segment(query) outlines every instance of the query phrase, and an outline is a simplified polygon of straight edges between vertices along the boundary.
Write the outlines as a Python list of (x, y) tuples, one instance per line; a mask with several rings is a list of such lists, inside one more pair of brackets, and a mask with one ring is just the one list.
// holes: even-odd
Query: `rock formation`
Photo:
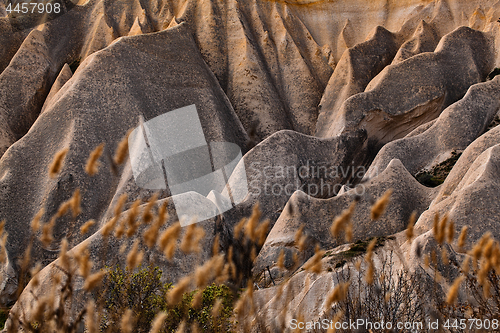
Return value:
[[(276, 306), (278, 288), (269, 287), (269, 273), (279, 282), (290, 276), (294, 296), (284, 317), (291, 319), (300, 308), (311, 321), (331, 315), (323, 310), (326, 289), (333, 289), (340, 273), (354, 272), (353, 260), (337, 261), (331, 259), (355, 246), (347, 240), (330, 236), (332, 221), (356, 201), (352, 219), (352, 242), (364, 242), (371, 237), (385, 239), (376, 252), (383, 257), (397, 250), (396, 268), (407, 267), (429, 275), (420, 258), (438, 248), (431, 234), (436, 213), (454, 221), (456, 228), (469, 226), (469, 245), (489, 230), (498, 240), (499, 195), (500, 129), (491, 125), (500, 108), (500, 79), (493, 74), (500, 65), (500, 2), (495, 0), (410, 0), (402, 2), (372, 1), (268, 0), (166, 0), (152, 1), (91, 0), (78, 2), (64, 1), (58, 15), (22, 15), (6, 12), (5, 4), (0, 5), (0, 221), (5, 220), (5, 262), (0, 263), (0, 306), (14, 306), (12, 314), (28, 308), (37, 292), (47, 292), (60, 261), (58, 257), (63, 238), (68, 241), (70, 255), (87, 246), (96, 269), (125, 263), (122, 253), (131, 248), (135, 238), (103, 237), (103, 229), (115, 215), (115, 209), (124, 194), (122, 217), (144, 209), (156, 193), (155, 213), (163, 203), (170, 213), (163, 231), (179, 219), (177, 199), (214, 213), (199, 224), (206, 236), (197, 256), (176, 251), (171, 261), (159, 258), (163, 252), (140, 243), (146, 258), (154, 259), (164, 271), (163, 280), (175, 283), (211, 255), (214, 242), (223, 253), (242, 245), (234, 235), (234, 228), (258, 203), (262, 220), (269, 220), (269, 231), (248, 272), (260, 289), (255, 292), (268, 328), (282, 325), (273, 321), (280, 308)], [(193, 192), (173, 193), (174, 184), (167, 181), (156, 189), (139, 186), (133, 160), (153, 159), (154, 147), (149, 138), (147, 122), (189, 105), (195, 105), (205, 142), (231, 143), (240, 148), (241, 160), (232, 160), (235, 173), (224, 174), (225, 188), (206, 195)], [(425, 187), (414, 178), (421, 171), (430, 171), (456, 152), (461, 153), (443, 184), (436, 188)], [(115, 151), (130, 129), (140, 128), (145, 149), (120, 164), (113, 161)], [(316, 246), (328, 251), (322, 261), (329, 270), (315, 275), (302, 269), (315, 254)], [(51, 245), (40, 242), (41, 230), (32, 230), (32, 220), (38, 216), (43, 227), (56, 215)], [(391, 188), (392, 194), (385, 213), (375, 221), (370, 218), (372, 204)], [(30, 282), (21, 294), (24, 271), (39, 263), (45, 268), (39, 273), (40, 288)], [(73, 197), (78, 189), (81, 196), (81, 214), (58, 213), (61, 205)], [(84, 170), (90, 155), (102, 142), (104, 146), (95, 176)], [(54, 179), (48, 174), (55, 155), (66, 148), (68, 153)], [(407, 242), (404, 233), (413, 212), (416, 218), (414, 243)], [(160, 133), (167, 128), (196, 141), (186, 126), (157, 128)], [(300, 252), (294, 238), (300, 227), (308, 242)], [(75, 283), (77, 305), (83, 306), (82, 276)], [(183, 175), (198, 167), (195, 158), (178, 167)], [(167, 180), (168, 167), (156, 165), (159, 177)], [(175, 140), (157, 143), (178, 153)], [(79, 230), (91, 218), (96, 221), (84, 235)], [(23, 267), (22, 260), (31, 243), (31, 260)], [(463, 256), (453, 244), (448, 248), (454, 258)], [(278, 257), (284, 252), (285, 270), (278, 268)], [(443, 273), (449, 283), (458, 272), (454, 270)]]

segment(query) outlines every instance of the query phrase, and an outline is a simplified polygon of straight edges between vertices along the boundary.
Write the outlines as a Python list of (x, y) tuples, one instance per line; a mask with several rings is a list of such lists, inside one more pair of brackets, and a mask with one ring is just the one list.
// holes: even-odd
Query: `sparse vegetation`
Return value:
[[(204, 332), (226, 332), (230, 330), (231, 324), (229, 320), (231, 316), (235, 297), (227, 286), (214, 284), (208, 286), (200, 291), (196, 290), (185, 293), (182, 297), (182, 301), (172, 307), (167, 301), (167, 294), (174, 286), (170, 283), (162, 284), (161, 279), (162, 271), (157, 267), (150, 265), (145, 268), (140, 267), (134, 272), (127, 269), (123, 270), (119, 267), (109, 271), (105, 278), (101, 292), (105, 313), (101, 321), (101, 332), (111, 331), (118, 326), (123, 315), (124, 309), (130, 309), (134, 320), (134, 332), (149, 332), (152, 323), (156, 315), (161, 312), (165, 313), (164, 323), (162, 332), (174, 332), (184, 318), (188, 324), (196, 324)], [(221, 302), (218, 317), (214, 318), (211, 314), (217, 302)], [(198, 304), (193, 304), (198, 292), (202, 292)]]
[(8, 310), (6, 309), (1, 309), (0, 312), (0, 329), (3, 329), (8, 316)]
[[(162, 283), (162, 270), (152, 262), (146, 267), (142, 266), (144, 253), (140, 246), (156, 247), (171, 261), (177, 248), (184, 254), (200, 252), (200, 241), (207, 235), (196, 223), (182, 229), (178, 222), (165, 228), (167, 212), (164, 204), (157, 209), (153, 209), (159, 198), (154, 194), (141, 212), (139, 200), (133, 203), (124, 217), (122, 211), (127, 199), (124, 195), (118, 200), (114, 211), (115, 216), (109, 220), (102, 230), (103, 237), (127, 237), (135, 239), (126, 256), (126, 267), (106, 267), (92, 271), (94, 264), (86, 247), (70, 252), (66, 239), (61, 242), (58, 265), (54, 267), (52, 285), (37, 293), (37, 287), (42, 286), (36, 269), (30, 272), (34, 303), (32, 308), (9, 312), (10, 322), (7, 332), (18, 332), (21, 328), (27, 332), (77, 332), (84, 326), (87, 333), (108, 332), (248, 332), (253, 324), (262, 332), (274, 331), (274, 326), (268, 325), (259, 312), (261, 306), (254, 294), (254, 288), (249, 269), (268, 232), (269, 221), (260, 222), (260, 209), (256, 205), (250, 217), (241, 221), (234, 229), (235, 247), (231, 247), (224, 253), (219, 253), (218, 237), (215, 237), (211, 258), (174, 283)], [(446, 217), (435, 216), (434, 237), (438, 244), (431, 254), (423, 256), (418, 246), (417, 254), (424, 268), (412, 271), (406, 268), (397, 269), (394, 260), (397, 250), (385, 251), (386, 255), (377, 254), (393, 237), (383, 237), (357, 241), (341, 252), (326, 251), (317, 247), (314, 255), (299, 272), (295, 266), (276, 288), (286, 309), (293, 296), (291, 285), (296, 274), (305, 272), (313, 277), (325, 272), (322, 262), (327, 258), (331, 266), (326, 269), (334, 279), (334, 288), (327, 293), (324, 317), (335, 322), (362, 319), (373, 322), (424, 322), (430, 318), (448, 319), (453, 318), (500, 318), (500, 245), (487, 234), (465, 255), (462, 263), (449, 259), (445, 247), (454, 240), (455, 225)], [(52, 229), (56, 219), (68, 213), (75, 218), (81, 213), (80, 191), (76, 190), (71, 198), (63, 203), (48, 223), (40, 223), (41, 214), (37, 214), (32, 225), (33, 232), (38, 231), (42, 241), (49, 243), (53, 242)], [(351, 236), (353, 204), (332, 221), (332, 237), (343, 236), (347, 241)], [(388, 204), (391, 191), (387, 191), (372, 207), (371, 216), (374, 221), (383, 214)], [(451, 285), (443, 288), (440, 270), (444, 266), (452, 267), (461, 274)], [(87, 302), (84, 307), (75, 303), (75, 279), (84, 278), (83, 288), (84, 296), (78, 295), (79, 299)], [(50, 170), (51, 174), (58, 174), (64, 155), (59, 152)], [(301, 252), (306, 242), (301, 227), (295, 238), (295, 245)], [(92, 153), (89, 159), (92, 171), (98, 172), (100, 154)], [(413, 242), (415, 217), (413, 213), (406, 235), (409, 242)], [(465, 246), (465, 231), (456, 239), (459, 250)], [(452, 160), (441, 166), (443, 170), (455, 162), (460, 154), (454, 154)], [(22, 267), (27, 269), (31, 250), (29, 246)], [(470, 298), (459, 296), (462, 284)], [(5, 319), (7, 313), (4, 309), (0, 314), (0, 325)], [(284, 318), (274, 318), (282, 324), (281, 329), (285, 328)], [(141, 238), (139, 225), (147, 225)], [(443, 249), (439, 261), (435, 249)], [(278, 266), (283, 269), (283, 252)], [(2, 223), (0, 239), (5, 239)], [(295, 318), (303, 318), (299, 311)], [(2, 242), (2, 253), (6, 245)]]
[(429, 171), (423, 171), (418, 173), (415, 177), (421, 184), (430, 187), (434, 187), (438, 186), (444, 182), (446, 178), (457, 161), (460, 157), (462, 153), (457, 152), (453, 151), (451, 157), (445, 161), (436, 166)]

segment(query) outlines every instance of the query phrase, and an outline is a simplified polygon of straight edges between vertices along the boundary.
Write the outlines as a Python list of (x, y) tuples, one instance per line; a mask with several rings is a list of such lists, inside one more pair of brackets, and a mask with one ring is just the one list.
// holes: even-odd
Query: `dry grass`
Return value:
[[(21, 265), (22, 273), (30, 271), (32, 292), (35, 302), (30, 309), (22, 309), (22, 313), (10, 313), (10, 324), (8, 332), (77, 332), (82, 324), (87, 332), (111, 332), (119, 327), (121, 332), (166, 332), (168, 327), (184, 332), (202, 331), (207, 328), (191, 320), (188, 313), (182, 314), (172, 327), (170, 310), (189, 299), (191, 309), (201, 309), (204, 300), (202, 290), (213, 283), (228, 285), (237, 295), (230, 325), (209, 327), (225, 327), (223, 331), (249, 332), (251, 327), (257, 327), (260, 332), (283, 330), (287, 327), (285, 317), (293, 297), (294, 272), (300, 267), (296, 256), (292, 268), (275, 290), (275, 299), (283, 305), (272, 326), (262, 318), (262, 307), (255, 295), (251, 272), (252, 262), (263, 244), (269, 231), (270, 221), (262, 221), (259, 206), (255, 204), (250, 217), (242, 219), (233, 229), (234, 243), (223, 252), (219, 252), (219, 237), (214, 237), (211, 257), (181, 279), (162, 296), (167, 308), (148, 314), (147, 321), (130, 304), (116, 310), (116, 326), (110, 328), (104, 323), (111, 318), (111, 314), (106, 315), (106, 297), (109, 269), (92, 269), (97, 266), (91, 261), (89, 249), (82, 244), (76, 249), (70, 250), (67, 240), (60, 241), (59, 260), (50, 287), (44, 282), (42, 293), (36, 293), (42, 286), (38, 274), (41, 264), (29, 269), (32, 247), (28, 247)], [(465, 255), (462, 264), (455, 261), (445, 247), (455, 241), (455, 225), (446, 215), (441, 218), (436, 214), (433, 229), (434, 236), (441, 249), (441, 257), (435, 251), (421, 258), (423, 268), (433, 269), (434, 277), (430, 284), (428, 275), (423, 271), (396, 270), (392, 251), (384, 257), (376, 253), (377, 239), (370, 240), (363, 259), (327, 273), (323, 264), (325, 250), (317, 246), (314, 255), (302, 266), (308, 274), (304, 289), (311, 285), (311, 279), (324, 273), (335, 277), (333, 289), (325, 290), (324, 315), (335, 322), (364, 318), (373, 321), (424, 321), (430, 318), (500, 318), (500, 245), (488, 233)], [(149, 249), (158, 255), (162, 255), (168, 260), (174, 260), (175, 254), (195, 256), (203, 252), (202, 243), (207, 234), (200, 225), (194, 223), (182, 229), (179, 222), (164, 226), (168, 219), (167, 205), (155, 193), (147, 203), (136, 200), (124, 215), (123, 210), (128, 199), (126, 195), (122, 195), (115, 204), (114, 215), (100, 230), (105, 242), (114, 236), (128, 242), (124, 235), (131, 238), (132, 245), (124, 256), (128, 276), (124, 274), (123, 288), (134, 288), (132, 276), (137, 272), (146, 255), (145, 249)], [(74, 219), (82, 213), (80, 189), (68, 201), (63, 202), (54, 216), (43, 222), (44, 210), (40, 210), (32, 220), (31, 229), (47, 247), (54, 241), (53, 230), (58, 218), (70, 213)], [(352, 241), (352, 218), (356, 205), (356, 200), (332, 222), (330, 231), (332, 237), (344, 236), (346, 241)], [(84, 169), (91, 177), (98, 173), (104, 144), (100, 144), (90, 155)], [(371, 208), (371, 219), (378, 220), (389, 204), (392, 191), (388, 190)], [(73, 307), (75, 278), (82, 278), (86, 302), (84, 308)], [(461, 272), (440, 295), (444, 278), (439, 274), (439, 265), (447, 266)], [(206, 314), (215, 323), (227, 308), (222, 299), (215, 299)], [(119, 165), (125, 161), (130, 131), (118, 146), (112, 163)], [(52, 178), (61, 171), (68, 149), (57, 152), (49, 171)], [(301, 252), (305, 249), (308, 238), (301, 226), (295, 236), (295, 247)], [(3, 221), (0, 225), (0, 262), (6, 261), (6, 235)], [(417, 215), (412, 213), (405, 236), (410, 243), (414, 240)], [(463, 227), (456, 241), (456, 247), (461, 250), (466, 247), (467, 228)], [(82, 234), (87, 234), (96, 221), (89, 220), (79, 228)], [(282, 249), (276, 263), (280, 270), (285, 270), (285, 253)], [(294, 318), (305, 318), (305, 314), (299, 309)], [(95, 291), (104, 288), (104, 294)], [(470, 298), (462, 297), (466, 291)]]

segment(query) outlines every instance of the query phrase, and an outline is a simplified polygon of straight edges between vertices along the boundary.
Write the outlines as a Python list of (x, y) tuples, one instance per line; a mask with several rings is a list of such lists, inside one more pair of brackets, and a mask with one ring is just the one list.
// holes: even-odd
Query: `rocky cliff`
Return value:
[[(166, 204), (170, 213), (166, 228), (177, 221), (175, 196), (170, 188), (157, 189), (138, 187), (130, 158), (121, 166), (112, 159), (127, 131), (173, 110), (194, 104), (207, 142), (230, 142), (240, 146), (249, 191), (234, 208), (200, 223), (207, 235), (203, 248), (210, 249), (217, 234), (222, 251), (234, 245), (233, 228), (258, 203), (264, 219), (270, 219), (268, 235), (250, 270), (253, 277), (264, 285), (267, 269), (278, 278), (284, 274), (276, 266), (281, 251), (290, 259), (299, 252), (303, 264), (313, 255), (316, 244), (329, 251), (347, 242), (329, 237), (331, 222), (356, 200), (358, 204), (352, 218), (352, 241), (396, 235), (391, 246), (402, 251), (401, 261), (421, 265), (402, 235), (413, 211), (417, 213), (415, 227), (420, 244), (428, 244), (435, 214), (447, 214), (457, 227), (469, 226), (469, 241), (477, 241), (486, 230), (499, 239), (500, 191), (499, 157), (500, 131), (491, 125), (500, 108), (500, 78), (489, 75), (500, 63), (500, 2), (489, 0), (326, 1), (214, 0), (93, 0), (74, 2), (65, 0), (58, 15), (33, 15), (7, 14), (5, 4), (0, 4), (0, 155), (0, 221), (5, 219), (5, 261), (0, 267), (0, 304), (10, 307), (17, 299), (22, 270), (42, 263), (42, 285), (49, 282), (64, 237), (69, 243), (70, 252), (87, 245), (94, 262), (109, 266), (122, 262), (119, 247), (132, 246), (133, 238), (103, 238), (102, 229), (113, 218), (115, 206), (124, 193), (128, 196), (123, 206), (124, 216), (137, 202), (142, 210), (156, 193), (156, 207)], [(47, 245), (38, 240), (41, 233), (32, 231), (32, 221), (38, 213), (42, 225), (58, 214), (61, 204), (72, 198), (77, 188), (81, 196), (81, 214), (64, 214), (54, 221), (53, 242)], [(290, 305), (294, 309), (309, 307), (308, 316), (313, 319), (324, 315), (314, 310), (307, 295), (332, 286), (329, 276), (339, 269), (320, 275), (312, 275)], [(174, 282), (192, 270), (199, 261), (178, 251), (172, 261), (160, 260), (166, 279)], [(461, 154), (443, 184), (435, 188), (420, 184), (417, 177), (449, 160), (455, 154)], [(382, 217), (374, 222), (369, 216), (372, 203), (392, 188), (391, 203)], [(84, 170), (90, 153), (104, 142), (99, 172), (93, 176)], [(67, 148), (64, 164), (55, 177), (48, 175), (55, 154)], [(293, 238), (302, 225), (308, 240), (306, 249), (299, 251)], [(276, 289), (259, 291), (265, 304), (271, 304)], [(29, 284), (15, 307), (30, 301)], [(243, 180), (235, 173), (228, 180), (234, 190)], [(31, 246), (31, 261), (22, 268), (26, 247)], [(79, 229), (91, 218), (96, 221), (84, 235)], [(204, 205), (204, 198), (192, 197), (191, 205)], [(159, 249), (147, 249), (146, 258), (153, 258)], [(273, 317), (274, 307), (264, 307), (265, 316)], [(324, 172), (301, 174), (299, 170), (320, 170), (322, 165)], [(293, 276), (298, 282), (306, 279), (304, 272)], [(201, 257), (208, 258), (211, 251), (203, 250)]]

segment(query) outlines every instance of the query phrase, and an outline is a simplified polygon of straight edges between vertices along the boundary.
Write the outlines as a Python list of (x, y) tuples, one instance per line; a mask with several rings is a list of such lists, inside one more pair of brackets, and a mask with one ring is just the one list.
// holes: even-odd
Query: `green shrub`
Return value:
[[(162, 271), (157, 267), (151, 265), (145, 268), (140, 268), (135, 272), (117, 267), (109, 271), (105, 278), (100, 297), (104, 306), (105, 314), (101, 321), (101, 332), (113, 331), (119, 324), (125, 309), (131, 309), (135, 316), (135, 325), (134, 332), (149, 332), (153, 319), (158, 312), (163, 311), (167, 314), (163, 332), (174, 332), (183, 319), (189, 324), (196, 323), (199, 329), (204, 332), (225, 332), (230, 331), (231, 327), (230, 319), (233, 311), (233, 306), (235, 298), (228, 286), (212, 284), (202, 290), (201, 305), (197, 308), (193, 308), (192, 303), (194, 297), (198, 290), (194, 290), (184, 294), (181, 302), (174, 306), (169, 306), (166, 300), (167, 293), (174, 286), (170, 283), (162, 284), (161, 279)], [(219, 316), (213, 319), (212, 309), (217, 299), (221, 299), (222, 303)]]
[(5, 325), (5, 323), (8, 317), (8, 310), (0, 309), (0, 329), (3, 329)]

